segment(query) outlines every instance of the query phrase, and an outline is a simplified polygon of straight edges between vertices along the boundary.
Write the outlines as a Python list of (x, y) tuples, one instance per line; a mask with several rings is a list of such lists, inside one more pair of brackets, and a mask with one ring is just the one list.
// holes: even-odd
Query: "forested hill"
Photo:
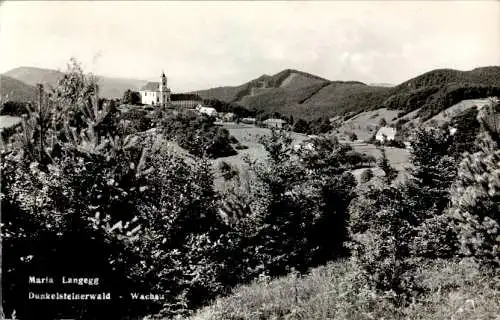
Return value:
[(468, 71), (462, 71), (451, 69), (436, 69), (413, 78), (393, 87), (368, 85), (357, 81), (332, 81), (300, 71), (289, 69), (283, 71), (272, 76), (264, 75), (239, 86), (219, 87), (196, 92), (204, 99), (216, 99), (240, 105), (250, 109), (262, 110), (267, 113), (279, 112), (284, 115), (310, 119), (321, 117), (327, 117), (349, 113), (357, 113), (382, 107), (386, 107), (390, 109), (401, 109), (408, 112), (421, 108), (425, 117), (431, 117), (440, 111), (464, 99), (471, 99), (482, 98), (493, 95), (500, 95), (500, 66), (492, 66), (478, 68)]
[(4, 101), (14, 101), (23, 102), (34, 101), (36, 97), (36, 88), (23, 82), (8, 76), (0, 74), (0, 100), (3, 104)]

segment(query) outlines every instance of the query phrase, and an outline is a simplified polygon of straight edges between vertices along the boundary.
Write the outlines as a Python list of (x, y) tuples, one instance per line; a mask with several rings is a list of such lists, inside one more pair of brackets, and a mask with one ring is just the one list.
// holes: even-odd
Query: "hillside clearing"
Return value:
[(375, 134), (380, 121), (384, 118), (387, 124), (395, 123), (397, 119), (397, 116), (400, 110), (389, 110), (385, 108), (381, 108), (370, 111), (367, 111), (360, 113), (344, 122), (338, 129), (340, 134), (355, 133), (358, 139), (367, 141)]
[[(236, 167), (240, 172), (244, 172), (248, 170), (244, 157), (248, 156), (250, 159), (254, 159), (260, 161), (264, 161), (266, 156), (264, 148), (259, 142), (259, 137), (269, 135), (272, 130), (265, 128), (257, 127), (253, 125), (229, 123), (226, 123), (222, 126), (243, 145), (248, 149), (237, 150), (238, 154), (233, 156), (217, 158), (213, 162), (214, 168), (217, 172), (218, 165), (223, 161)], [(390, 147), (385, 147), (386, 155), (390, 163), (399, 173), (398, 180), (403, 179), (404, 175), (403, 171), (409, 164), (409, 150)], [(350, 144), (354, 150), (360, 153), (373, 156), (378, 160), (381, 156), (381, 152), (375, 145), (362, 142), (342, 141), (342, 143)], [(308, 139), (307, 135), (291, 132), (292, 138), (294, 139), (293, 143), (296, 144)], [(351, 170), (358, 182), (361, 174), (364, 168)], [(223, 180), (219, 176), (216, 180), (216, 186), (221, 188)], [(374, 167), (374, 174), (380, 176), (384, 174), (381, 171)]]

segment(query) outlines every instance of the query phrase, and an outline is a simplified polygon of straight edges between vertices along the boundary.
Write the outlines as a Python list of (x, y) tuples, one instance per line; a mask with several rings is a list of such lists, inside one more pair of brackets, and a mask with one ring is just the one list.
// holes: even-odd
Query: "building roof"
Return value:
[(149, 82), (141, 88), (140, 91), (159, 91), (159, 82)]
[(268, 119), (262, 122), (267, 123), (282, 123), (280, 124), (286, 123), (286, 121), (282, 119), (279, 119), (272, 118)]
[(200, 96), (196, 94), (184, 93), (179, 93), (177, 94), (172, 94), (171, 97), (171, 101), (201, 101), (203, 100)]

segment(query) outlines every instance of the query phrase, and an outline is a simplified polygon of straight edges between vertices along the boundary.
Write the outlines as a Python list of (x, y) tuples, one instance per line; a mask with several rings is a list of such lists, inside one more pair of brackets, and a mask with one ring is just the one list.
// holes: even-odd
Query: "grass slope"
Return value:
[(8, 76), (0, 75), (0, 100), (3, 102), (8, 100), (13, 101), (27, 102), (36, 100), (37, 92), (36, 87), (27, 84), (23, 82)]
[[(33, 86), (38, 83), (42, 83), (48, 86), (55, 86), (64, 73), (56, 70), (31, 67), (19, 67), (6, 72), (5, 75)], [(125, 90), (129, 89), (133, 90), (137, 90), (146, 83), (146, 81), (133, 79), (116, 78), (110, 77), (98, 76), (99, 80), (101, 96), (107, 98), (121, 98)]]
[(307, 119), (312, 119), (325, 116), (327, 117), (345, 114), (350, 112), (357, 113), (364, 111), (371, 110), (378, 107), (386, 99), (392, 90), (386, 87), (379, 87), (369, 86), (359, 82), (346, 82), (334, 81), (320, 90), (304, 103), (291, 106), (292, 111), (305, 115)]
[(262, 279), (235, 289), (230, 296), (218, 299), (211, 305), (201, 310), (190, 319), (193, 320), (209, 320), (222, 319), (226, 320), (263, 319), (309, 319), (313, 320), (332, 319), (416, 319), (453, 319), (457, 320), (476, 319), (498, 319), (498, 312), (500, 305), (498, 290), (498, 279), (480, 273), (475, 264), (469, 261), (461, 262), (438, 260), (436, 261), (423, 261), (415, 275), (417, 282), (423, 287), (424, 293), (416, 298), (409, 306), (395, 309), (386, 301), (379, 297), (372, 297), (355, 278), (356, 273), (348, 261), (338, 261), (312, 270), (309, 274), (302, 277), (293, 274), (270, 281)]
[[(269, 113), (278, 112), (287, 116), (292, 115), (296, 116), (297, 112), (289, 106), (300, 104), (309, 99), (325, 86), (329, 83), (314, 82), (314, 83), (300, 86), (296, 86), (297, 80), (294, 86), (287, 86), (271, 89), (270, 91), (253, 96), (246, 96), (240, 100), (240, 104), (247, 108), (252, 109), (261, 110)], [(300, 82), (304, 85), (304, 80)], [(305, 114), (300, 116), (305, 118)]]

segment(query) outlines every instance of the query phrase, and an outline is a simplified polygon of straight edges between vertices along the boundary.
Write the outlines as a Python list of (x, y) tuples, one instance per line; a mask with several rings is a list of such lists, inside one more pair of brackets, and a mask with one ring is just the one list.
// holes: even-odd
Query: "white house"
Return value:
[(276, 119), (273, 118), (263, 121), (263, 123), (266, 127), (273, 128), (281, 128), (287, 123), (286, 121), (281, 119)]
[(167, 78), (163, 72), (161, 76), (160, 82), (148, 82), (145, 86), (140, 89), (141, 103), (146, 105), (161, 106), (165, 106), (170, 103), (171, 99), (170, 100), (171, 92), (167, 85)]
[(217, 111), (213, 108), (209, 107), (205, 107), (200, 104), (198, 104), (196, 108), (197, 111), (201, 114), (206, 114), (206, 115), (215, 117), (218, 115)]
[(396, 130), (395, 128), (384, 126), (386, 127), (381, 127), (377, 132), (375, 138), (377, 140), (382, 142), (386, 141), (395, 140)]
[(247, 124), (255, 124), (256, 122), (256, 118), (244, 118), (240, 120), (242, 121), (240, 122)]

